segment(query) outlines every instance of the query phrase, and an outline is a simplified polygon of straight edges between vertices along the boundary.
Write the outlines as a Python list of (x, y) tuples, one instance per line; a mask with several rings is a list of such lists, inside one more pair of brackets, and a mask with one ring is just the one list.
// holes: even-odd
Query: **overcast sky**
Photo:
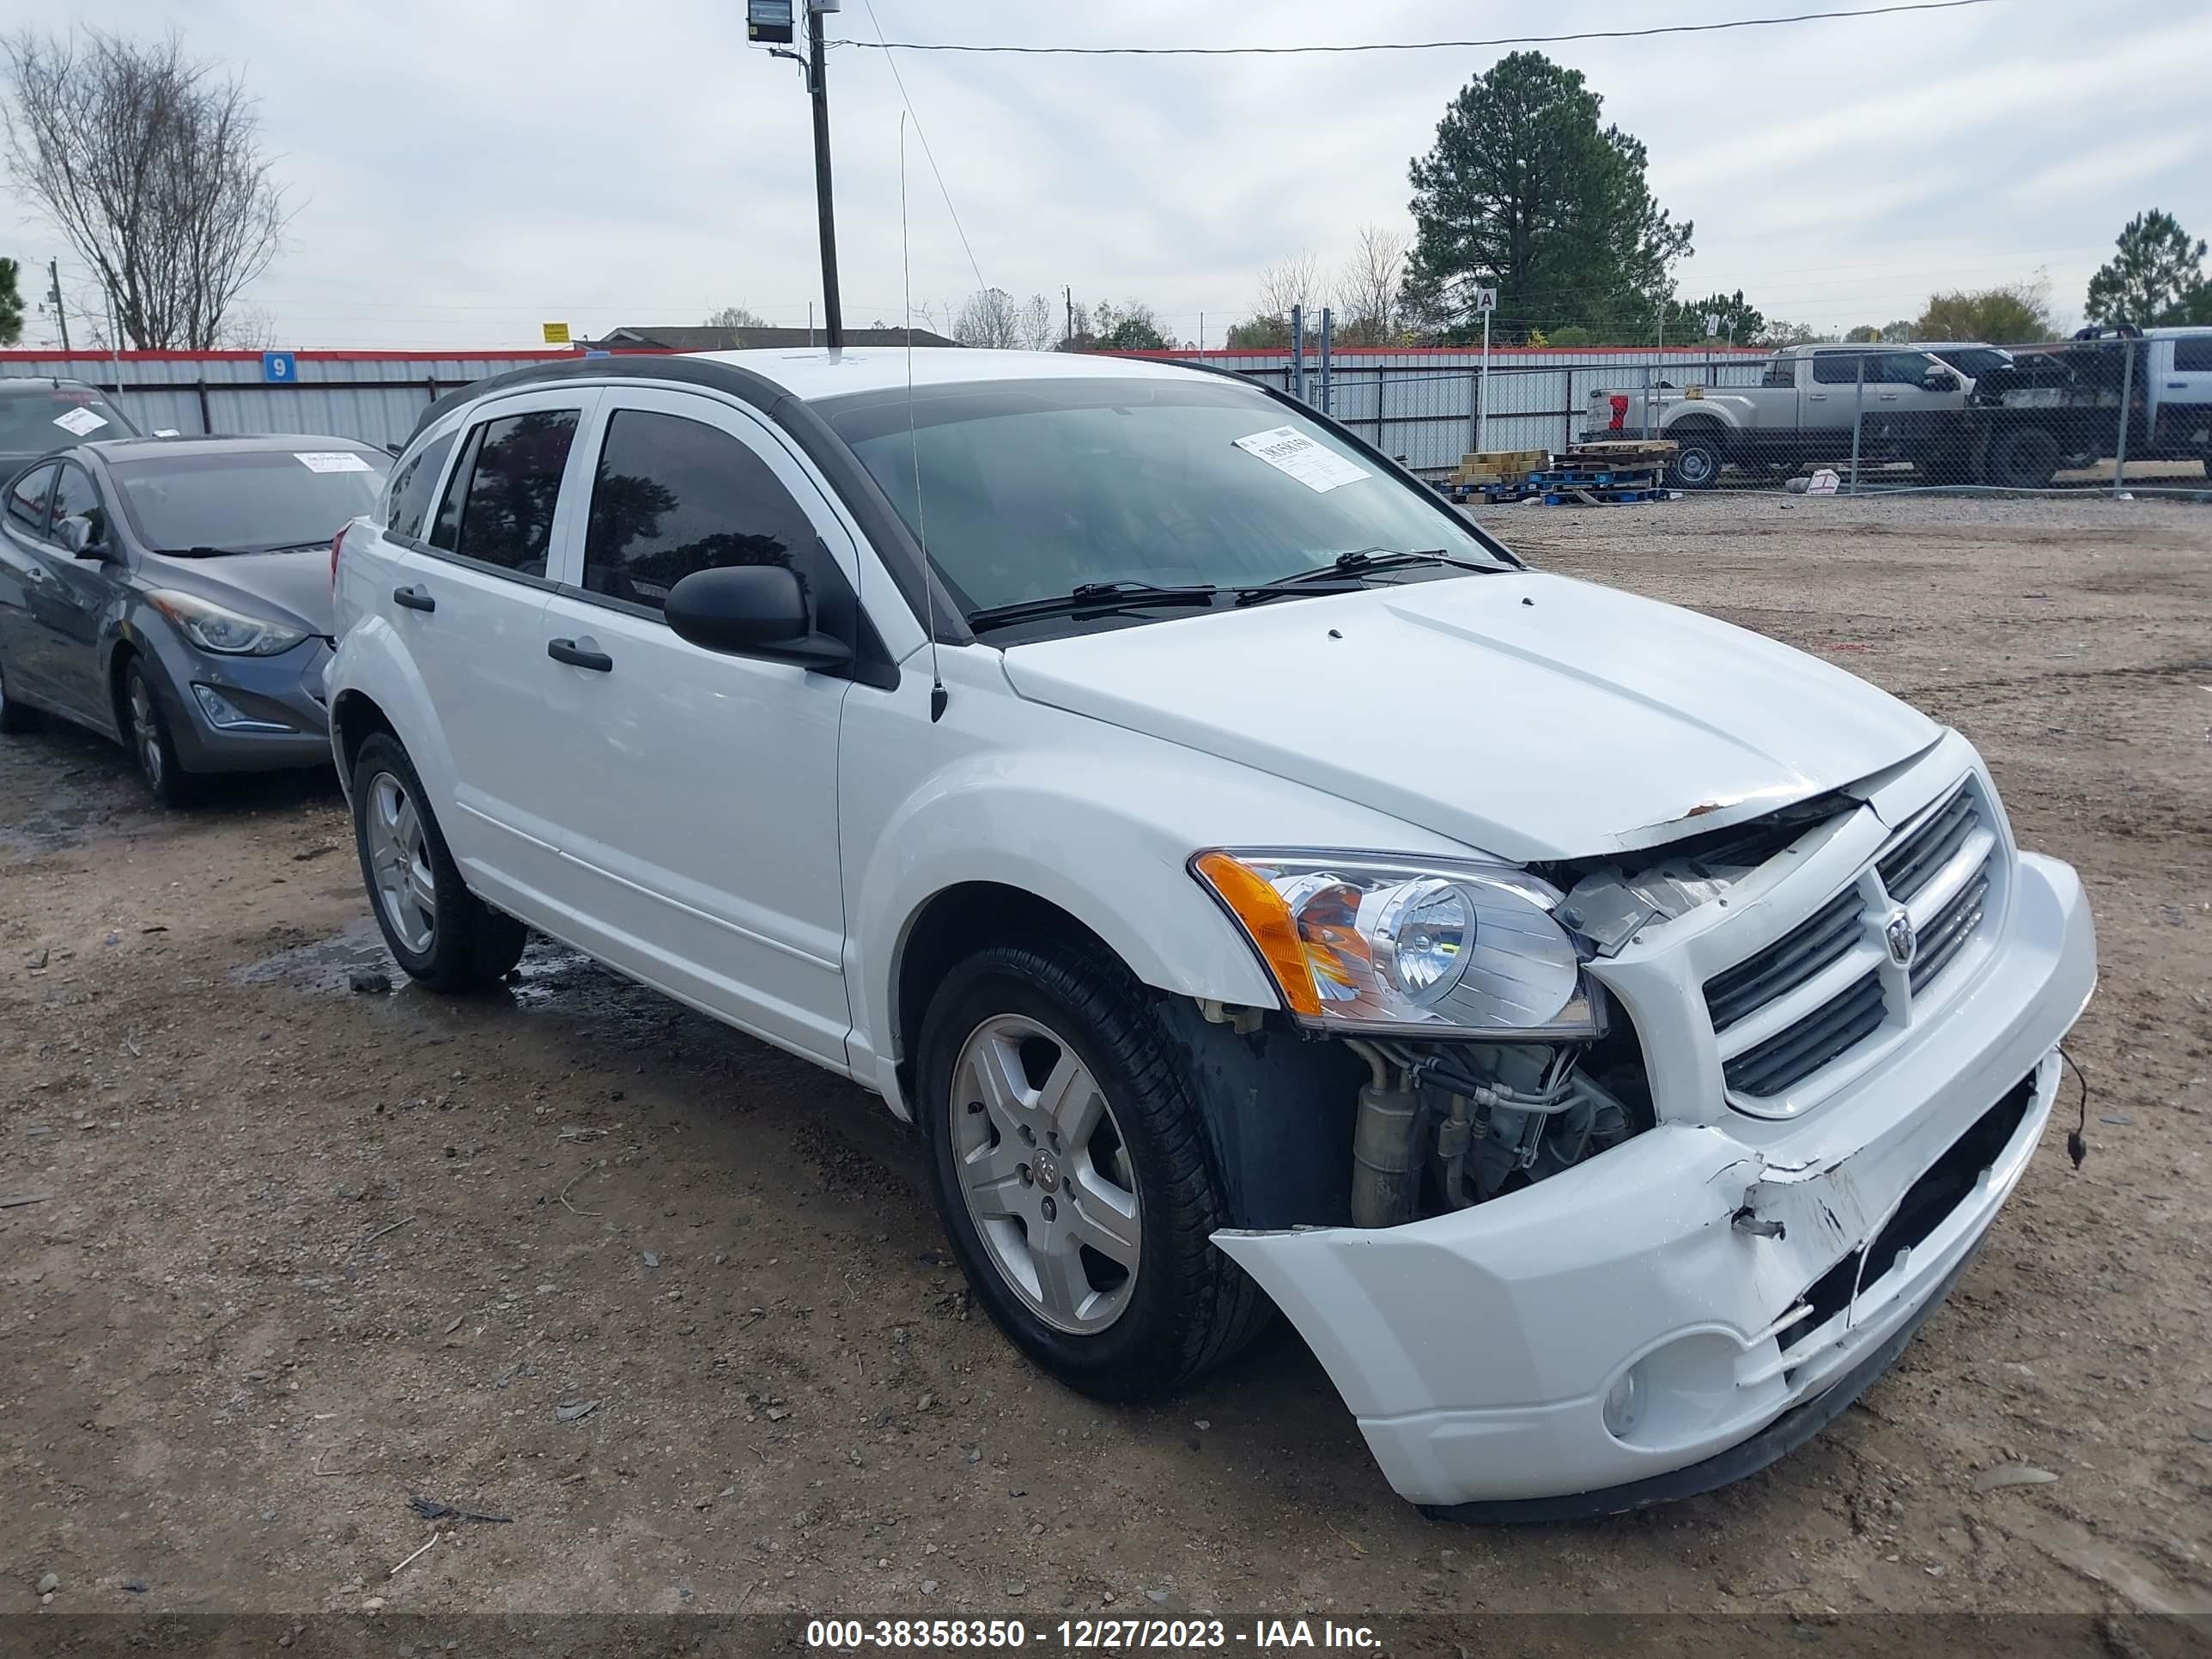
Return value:
[[(180, 26), (192, 51), (236, 63), (261, 100), (268, 143), (296, 211), (285, 252), (249, 294), (281, 345), (416, 347), (530, 345), (547, 319), (594, 334), (623, 324), (694, 323), (726, 303), (800, 325), (820, 295), (807, 109), (796, 66), (745, 45), (743, 0), (204, 1), (0, 3), (8, 27), (82, 21), (132, 34)], [(1658, 200), (1697, 228), (1682, 294), (1740, 288), (1768, 314), (1832, 328), (1917, 314), (1929, 290), (2047, 276), (2063, 320), (2076, 321), (2087, 279), (2130, 213), (2157, 204), (2212, 235), (2212, 8), (2198, 0), (1997, 0), (1961, 10), (1542, 49), (1586, 75), (1608, 118), (1646, 142)], [(1409, 228), (1407, 172), (1452, 94), (1503, 49), (1418, 53), (1170, 59), (893, 54), (973, 250), (973, 266), (912, 133), (907, 161), (913, 297), (941, 311), (978, 286), (1152, 303), (1176, 337), (1212, 343), (1251, 307), (1261, 268), (1304, 250), (1336, 266), (1362, 223)], [(1866, 0), (1683, 0), (1661, 9), (1598, 0), (1278, 0), (1239, 7), (1127, 0), (1109, 7), (936, 0), (847, 0), (832, 37), (1069, 44), (1225, 45), (1504, 36), (1841, 8)], [(830, 61), (846, 320), (900, 318), (899, 93), (885, 52), (846, 47)], [(32, 265), (60, 253), (69, 293), (83, 274), (26, 202), (0, 198), (0, 249)]]

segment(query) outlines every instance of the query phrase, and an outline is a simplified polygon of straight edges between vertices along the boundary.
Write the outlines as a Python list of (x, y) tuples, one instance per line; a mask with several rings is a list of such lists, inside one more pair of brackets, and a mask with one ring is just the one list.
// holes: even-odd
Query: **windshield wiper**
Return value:
[(220, 547), (204, 544), (196, 544), (186, 548), (155, 550), (159, 556), (176, 558), (197, 558), (247, 555), (261, 550), (257, 549)]
[(1218, 591), (1213, 585), (1170, 586), (1129, 580), (1114, 580), (1079, 584), (1067, 593), (981, 608), (968, 615), (970, 629), (981, 630), (1031, 619), (1158, 605), (1211, 605)]

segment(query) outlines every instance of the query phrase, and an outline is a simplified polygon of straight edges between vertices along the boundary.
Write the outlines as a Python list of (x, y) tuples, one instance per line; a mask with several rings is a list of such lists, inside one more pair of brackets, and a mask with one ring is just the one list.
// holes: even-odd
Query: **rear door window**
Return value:
[(2181, 373), (2212, 373), (2212, 336), (2177, 337), (2174, 343), (2174, 369)]
[(544, 577), (561, 483), (581, 411), (568, 409), (532, 411), (486, 421), (472, 433), (465, 466), (456, 467), (430, 541), (465, 558), (520, 574)]
[(583, 586), (589, 592), (660, 611), (675, 583), (695, 571), (726, 566), (793, 563), (812, 549), (816, 532), (807, 514), (751, 448), (728, 432), (704, 422), (646, 410), (618, 409), (610, 417), (594, 478), (583, 563)]
[(55, 483), (56, 467), (49, 465), (31, 470), (17, 481), (9, 492), (5, 509), (8, 524), (20, 533), (33, 538), (42, 538), (46, 528), (48, 507)]
[(1857, 365), (1863, 359), (1863, 354), (1849, 352), (1828, 352), (1816, 355), (1814, 359), (1814, 380), (1820, 384), (1852, 384), (1857, 380), (1859, 373)]
[(400, 465), (392, 481), (386, 518), (386, 532), (396, 539), (411, 542), (419, 541), (431, 509), (432, 497), (447, 459), (453, 451), (458, 434), (448, 432), (431, 440)]

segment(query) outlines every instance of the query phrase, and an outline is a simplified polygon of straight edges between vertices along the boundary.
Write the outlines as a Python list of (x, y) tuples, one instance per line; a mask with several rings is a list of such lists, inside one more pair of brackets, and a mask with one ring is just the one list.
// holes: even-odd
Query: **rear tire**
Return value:
[(1987, 461), (1987, 483), (2002, 489), (2039, 489), (2048, 487), (2064, 458), (2058, 439), (2041, 427), (2021, 427), (2001, 432), (1990, 441)]
[(1711, 489), (1718, 483), (1724, 463), (1724, 453), (1719, 434), (1708, 428), (1701, 426), (1686, 429), (1677, 427), (1668, 434), (1680, 447), (1667, 470), (1668, 482), (1673, 488), (1688, 490)]
[(1228, 1205), (1194, 1080), (1154, 1015), (1148, 994), (1110, 956), (1071, 941), (984, 948), (960, 963), (944, 979), (926, 1014), (916, 1059), (917, 1101), (939, 1214), (977, 1302), (1030, 1360), (1073, 1389), (1105, 1401), (1124, 1401), (1171, 1393), (1233, 1355), (1267, 1323), (1273, 1309), (1256, 1285), (1210, 1243), (1228, 1218)]
[(4, 659), (0, 659), (0, 734), (18, 735), (40, 730), (41, 722), (39, 712), (27, 705), (13, 700), (8, 696)]
[(134, 654), (127, 665), (123, 683), (125, 738), (155, 802), (169, 810), (185, 810), (198, 804), (205, 793), (204, 780), (185, 769), (178, 752), (155, 678), (143, 658)]
[(526, 942), (526, 930), (519, 921), (493, 909), (466, 889), (428, 805), (421, 782), (402, 744), (387, 733), (376, 732), (362, 742), (355, 763), (350, 789), (361, 869), (374, 911), (388, 948), (406, 974), (434, 991), (453, 994), (495, 983), (515, 966)]

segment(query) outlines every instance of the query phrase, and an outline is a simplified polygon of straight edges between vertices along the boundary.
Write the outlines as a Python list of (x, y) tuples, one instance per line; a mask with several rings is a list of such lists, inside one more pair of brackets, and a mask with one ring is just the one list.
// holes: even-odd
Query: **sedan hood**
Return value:
[(333, 626), (330, 556), (327, 548), (264, 554), (236, 554), (183, 558), (148, 555), (143, 559), (139, 574), (151, 586), (182, 590), (250, 615), (289, 622), (313, 634), (330, 637)]
[(1764, 637), (1684, 610), (1558, 576), (1521, 572), (1416, 582), (1338, 597), (1299, 599), (1012, 647), (1004, 653), (1009, 679), (1022, 697), (1121, 726), (1331, 792), (1516, 863), (1629, 850), (1738, 823), (1863, 778), (1926, 749), (1941, 733), (1923, 715), (1853, 675)]

